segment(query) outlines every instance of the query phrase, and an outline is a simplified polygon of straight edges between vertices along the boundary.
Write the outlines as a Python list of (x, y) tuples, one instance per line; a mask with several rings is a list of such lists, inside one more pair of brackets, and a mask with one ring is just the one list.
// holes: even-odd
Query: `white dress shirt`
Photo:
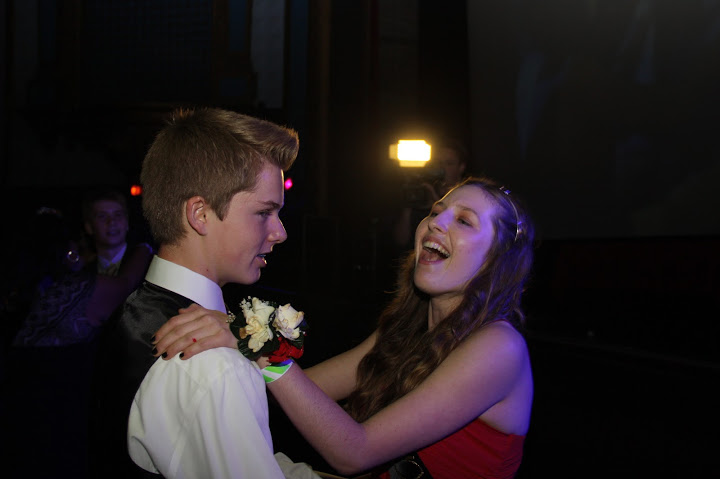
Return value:
[[(189, 360), (183, 361), (177, 356), (168, 360), (158, 359), (145, 376), (131, 406), (128, 428), (128, 444), (130, 455), (135, 463), (148, 471), (160, 473), (167, 478), (231, 478), (235, 479), (284, 478), (273, 453), (265, 384), (257, 364), (247, 359), (237, 349), (215, 348), (201, 353)], [(147, 281), (182, 295), (208, 309), (225, 310), (221, 289), (216, 283), (188, 269), (155, 256), (146, 275)]]

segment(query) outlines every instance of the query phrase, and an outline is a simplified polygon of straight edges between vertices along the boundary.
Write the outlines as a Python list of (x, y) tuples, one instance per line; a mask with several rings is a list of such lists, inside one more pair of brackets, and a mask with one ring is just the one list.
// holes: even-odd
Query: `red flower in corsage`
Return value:
[(238, 338), (238, 349), (251, 360), (255, 360), (264, 355), (269, 355), (270, 363), (279, 363), (291, 358), (297, 359), (301, 357), (304, 351), (304, 340), (307, 327), (302, 310), (298, 312), (289, 304), (278, 307), (276, 303), (263, 301), (253, 297), (243, 300), (240, 304), (243, 313), (241, 320), (236, 320), (234, 315), (230, 315), (232, 321), (230, 325), (231, 332)]
[(281, 336), (278, 338), (280, 345), (278, 349), (274, 351), (268, 356), (268, 360), (272, 363), (280, 363), (290, 358), (297, 359), (303, 355), (304, 349), (304, 344), (299, 348), (294, 345)]

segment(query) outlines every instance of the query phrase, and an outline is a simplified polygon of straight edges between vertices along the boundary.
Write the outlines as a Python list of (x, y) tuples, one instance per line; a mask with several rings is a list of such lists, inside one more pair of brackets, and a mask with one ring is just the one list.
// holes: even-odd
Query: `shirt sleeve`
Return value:
[(220, 348), (204, 352), (187, 361), (182, 361), (177, 357), (167, 361), (160, 360), (153, 365), (137, 393), (130, 412), (128, 435), (128, 444), (131, 456), (138, 465), (153, 472), (157, 471), (169, 478), (284, 478), (274, 457), (270, 432), (265, 384), (257, 367), (236, 350)]

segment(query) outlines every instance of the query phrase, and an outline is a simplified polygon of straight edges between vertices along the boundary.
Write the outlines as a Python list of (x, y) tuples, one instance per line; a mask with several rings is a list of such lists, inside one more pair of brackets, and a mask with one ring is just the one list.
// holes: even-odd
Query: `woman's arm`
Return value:
[(376, 340), (377, 334), (375, 331), (359, 345), (345, 352), (331, 358), (305, 370), (305, 374), (328, 396), (335, 401), (337, 401), (347, 398), (354, 389), (356, 384), (356, 377), (357, 367), (360, 361), (372, 348)]
[[(335, 401), (347, 396), (354, 387), (356, 366), (375, 343), (375, 333), (357, 347), (308, 369), (308, 376), (295, 364), (279, 379), (269, 384), (269, 389), (298, 429), (332, 467), (344, 474), (353, 474), (433, 443), (461, 428), (479, 416), (491, 417), (491, 425), (506, 433), (525, 434), (532, 395), (532, 383), (527, 348), (521, 335), (507, 323), (499, 322), (486, 326), (469, 337), (417, 388), (361, 424), (353, 420)], [(235, 347), (237, 341), (227, 327), (225, 314), (194, 305), (164, 325), (156, 334), (157, 356), (166, 351), (169, 358), (183, 350), (185, 359), (211, 347)]]
[[(343, 474), (354, 474), (431, 444), (456, 431), (519, 391), (529, 391), (517, 387), (517, 383), (530, 375), (527, 349), (523, 338), (510, 326), (504, 323), (494, 323), (471, 335), (417, 388), (379, 412), (362, 424), (356, 422), (334, 401), (328, 397), (297, 367), (293, 366), (279, 379), (269, 384), (269, 389), (297, 428), (330, 465)], [(502, 430), (506, 426), (504, 417), (499, 414), (492, 425)], [(509, 410), (506, 416), (511, 416), (515, 411)], [(508, 417), (507, 424), (512, 424), (512, 418)], [(505, 432), (524, 433), (510, 430)]]
[[(217, 347), (237, 348), (237, 338), (230, 332), (226, 313), (206, 309), (195, 304), (188, 308), (180, 310), (180, 314), (173, 317), (156, 332), (156, 357), (166, 353), (166, 358), (173, 358), (178, 352), (183, 352), (182, 360), (186, 360), (203, 351)], [(313, 381), (333, 400), (341, 400), (348, 396), (355, 386), (357, 365), (375, 343), (376, 334), (374, 333), (359, 345), (345, 352), (307, 369), (306, 374)]]
[(127, 251), (116, 276), (97, 275), (95, 288), (87, 306), (88, 320), (96, 326), (107, 320), (114, 311), (142, 281), (152, 258), (152, 249), (145, 243), (136, 245), (131, 251)]

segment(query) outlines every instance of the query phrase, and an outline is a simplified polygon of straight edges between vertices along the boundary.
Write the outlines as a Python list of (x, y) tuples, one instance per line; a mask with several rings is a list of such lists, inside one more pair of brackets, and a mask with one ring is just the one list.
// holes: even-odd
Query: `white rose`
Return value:
[(269, 321), (269, 317), (275, 309), (267, 303), (257, 298), (252, 298), (252, 303), (250, 303), (246, 300), (243, 300), (240, 304), (247, 323), (254, 319), (262, 324), (267, 325)]
[[(248, 347), (254, 351), (252, 352), (257, 352), (262, 348), (266, 341), (273, 339), (273, 334), (268, 326), (262, 326), (254, 322), (254, 326), (260, 327), (253, 334), (252, 332), (248, 343)], [(246, 331), (248, 328), (246, 326)]]
[(299, 337), (300, 332), (298, 326), (303, 321), (304, 315), (303, 311), (297, 312), (289, 303), (283, 306), (280, 306), (277, 310), (273, 324), (278, 331), (286, 338), (291, 339), (295, 339)]
[[(247, 322), (245, 329), (246, 333), (250, 335), (255, 335), (265, 330), (270, 330), (269, 325), (262, 323), (257, 317), (253, 316)], [(272, 332), (271, 335), (272, 338)]]
[(252, 298), (251, 302), (244, 300), (240, 303), (246, 322), (245, 332), (251, 336), (248, 342), (248, 347), (255, 352), (261, 349), (265, 342), (273, 338), (273, 334), (268, 324), (270, 316), (276, 308), (257, 298)]

